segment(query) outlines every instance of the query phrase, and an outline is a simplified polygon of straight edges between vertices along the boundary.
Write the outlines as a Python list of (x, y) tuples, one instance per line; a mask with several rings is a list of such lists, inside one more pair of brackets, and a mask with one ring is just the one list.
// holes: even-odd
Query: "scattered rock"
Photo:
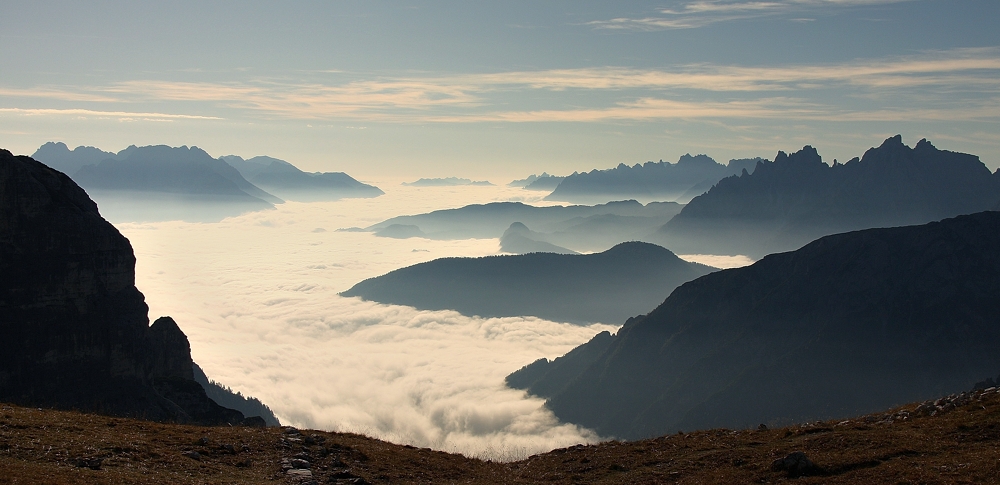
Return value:
[(252, 462), (249, 458), (236, 462), (235, 466), (238, 467), (243, 468), (247, 468), (251, 467), (252, 463)]
[(763, 423), (762, 423), (758, 425), (757, 430), (760, 431), (767, 431), (768, 429), (767, 425)]
[(235, 447), (231, 444), (223, 444), (219, 446), (219, 448), (222, 452), (233, 455), (237, 454), (237, 451)]
[(293, 478), (306, 479), (311, 479), (313, 476), (311, 471), (307, 469), (298, 469), (294, 468), (286, 471), (286, 475)]
[(202, 456), (199, 452), (193, 451), (183, 451), (182, 455), (189, 458), (200, 461)]
[(297, 458), (290, 460), (289, 463), (293, 469), (311, 469), (311, 463), (302, 459)]
[(778, 472), (784, 471), (792, 478), (803, 476), (811, 476), (823, 474), (823, 470), (809, 459), (802, 451), (796, 451), (783, 458), (775, 460), (771, 465), (771, 470)]

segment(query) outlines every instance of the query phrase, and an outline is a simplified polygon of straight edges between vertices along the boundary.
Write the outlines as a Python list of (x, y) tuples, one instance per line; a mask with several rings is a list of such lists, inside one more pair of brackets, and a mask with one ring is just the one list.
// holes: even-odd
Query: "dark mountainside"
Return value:
[(463, 314), (487, 317), (518, 316), (535, 316), (556, 321), (576, 323), (617, 323), (656, 306), (677, 286), (714, 270), (709, 267), (681, 260), (668, 250), (648, 243), (631, 242), (621, 244), (602, 253), (583, 255), (569, 255), (546, 253), (475, 258), (444, 258), (403, 268), (359, 283), (341, 295), (391, 304), (406, 305), (428, 310), (453, 309)]
[(598, 203), (610, 200), (633, 199), (669, 200), (684, 203), (707, 190), (721, 179), (753, 168), (761, 159), (731, 160), (728, 166), (719, 163), (705, 155), (692, 156), (688, 154), (681, 157), (676, 163), (648, 162), (630, 167), (624, 164), (612, 169), (570, 174), (544, 199), (582, 203)]
[(269, 407), (258, 399), (250, 396), (244, 396), (239, 392), (235, 392), (228, 387), (208, 378), (202, 369), (195, 363), (193, 367), (193, 379), (202, 386), (209, 398), (224, 407), (240, 411), (245, 417), (260, 417), (267, 426), (280, 426), (280, 422)]
[(64, 142), (46, 142), (30, 157), (70, 176), (86, 165), (92, 165), (107, 159), (114, 158), (116, 154), (87, 146), (79, 146), (71, 151)]
[(362, 183), (342, 172), (304, 172), (288, 162), (270, 157), (260, 156), (245, 160), (238, 156), (231, 155), (220, 158), (238, 170), (249, 181), (288, 200), (308, 202), (335, 200), (343, 198), (359, 198), (376, 197), (385, 193), (375, 186)]
[(547, 242), (544, 234), (534, 232), (520, 222), (514, 222), (500, 238), (500, 251), (505, 253), (518, 254), (525, 254), (537, 252), (542, 252), (562, 254), (579, 254), (576, 252)]
[[(396, 217), (365, 228), (381, 236), (401, 237), (393, 234), (406, 234), (402, 237), (423, 237), (434, 239), (499, 238), (516, 221), (544, 234), (547, 242), (578, 251), (604, 250), (616, 244), (645, 237), (680, 212), (682, 205), (670, 202), (655, 202), (644, 205), (632, 200), (591, 206), (576, 205), (568, 206), (537, 207), (517, 202), (500, 202), (471, 205), (455, 209), (440, 210), (424, 214)], [(383, 231), (391, 225), (413, 227), (407, 231)]]
[(210, 424), (241, 423), (244, 415), (212, 402), (194, 379), (188, 339), (172, 319), (163, 316), (150, 327), (143, 295), (135, 288), (134, 257), (129, 241), (99, 214), (95, 203), (67, 176), (28, 157), (16, 157), (0, 149), (0, 344), (0, 401), (25, 405), (74, 409), (157, 420)]
[(900, 135), (886, 140), (880, 147), (868, 150), (860, 160), (856, 158), (845, 164), (825, 165), (814, 148), (808, 146), (790, 156), (780, 151), (773, 162), (760, 163), (753, 172), (723, 179), (707, 193), (694, 199), (650, 240), (682, 253), (743, 254), (757, 258), (769, 253), (794, 249), (821, 236), (858, 229), (918, 224), (995, 208), (1000, 200), (1000, 177), (994, 176), (976, 156), (939, 150), (923, 139), (912, 149), (903, 144)]
[[(606, 349), (592, 352), (579, 349), (551, 363), (536, 363), (509, 376), (509, 384), (538, 391), (561, 420), (592, 428), (602, 435), (634, 438), (712, 427), (744, 428), (762, 423), (771, 425), (850, 416), (967, 389), (984, 376), (994, 375), (1000, 364), (1000, 244), (1000, 212), (983, 212), (919, 226), (867, 230), (824, 237), (794, 252), (770, 255), (748, 267), (719, 271), (678, 287), (661, 306), (647, 315), (629, 319)], [(558, 371), (559, 367), (573, 370), (572, 376)]]

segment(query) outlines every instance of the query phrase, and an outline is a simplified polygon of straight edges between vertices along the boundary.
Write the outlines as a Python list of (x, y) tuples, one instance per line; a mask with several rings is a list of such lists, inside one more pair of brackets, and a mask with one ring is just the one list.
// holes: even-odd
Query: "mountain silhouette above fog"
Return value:
[(473, 258), (444, 258), (407, 267), (359, 283), (340, 295), (390, 304), (406, 305), (425, 310), (455, 310), (465, 315), (486, 317), (535, 316), (555, 321), (577, 323), (619, 323), (628, 317), (655, 307), (678, 285), (716, 269), (682, 260), (666, 249), (648, 243), (630, 242), (620, 244), (602, 253), (579, 255), (544, 253)]
[(741, 428), (847, 417), (968, 389), (1000, 366), (1000, 242), (1000, 212), (984, 212), (916, 226), (871, 229), (823, 237), (796, 251), (770, 255), (747, 267), (718, 271), (680, 286), (654, 311), (628, 320), (617, 335), (603, 334), (553, 362), (542, 359), (508, 376), (508, 384), (548, 399), (546, 404), (561, 420), (592, 428), (603, 436), (637, 438), (712, 427)]
[(135, 259), (130, 242), (99, 214), (96, 204), (68, 176), (28, 157), (16, 157), (0, 149), (0, 401), (29, 406), (56, 407), (157, 420), (207, 424), (245, 423), (242, 413), (221, 406), (207, 397), (205, 389), (195, 381), (188, 339), (171, 317), (160, 317), (150, 326), (144, 297), (135, 286)]
[[(342, 172), (307, 173), (282, 160), (266, 157), (256, 157), (249, 160), (233, 155), (216, 159), (198, 147), (131, 146), (117, 153), (106, 152), (92, 147), (78, 147), (70, 151), (64, 143), (48, 142), (40, 147), (32, 157), (68, 175), (100, 203), (104, 215), (116, 221), (150, 221), (178, 219), (201, 222), (211, 222), (248, 212), (269, 209), (284, 202), (283, 198), (302, 201), (334, 200), (347, 197), (374, 197), (384, 193), (376, 187), (361, 183)], [(274, 196), (269, 190), (280, 193), (282, 197)]]
[(487, 181), (474, 181), (469, 179), (454, 177), (448, 177), (444, 178), (421, 178), (413, 182), (405, 182), (400, 185), (404, 186), (427, 187), (465, 186), (491, 186), (495, 185)]
[[(499, 238), (515, 223), (523, 224), (540, 234), (544, 234), (544, 241), (562, 247), (577, 251), (605, 250), (619, 243), (642, 238), (653, 232), (681, 211), (682, 205), (671, 202), (653, 202), (643, 205), (633, 199), (592, 206), (585, 205), (537, 207), (518, 202), (500, 202), (470, 205), (459, 208), (434, 211), (430, 213), (395, 217), (365, 228), (379, 236), (392, 237), (421, 237), (444, 240), (478, 238)], [(400, 230), (400, 226), (407, 226), (407, 231)]]
[(649, 199), (674, 201), (684, 203), (706, 191), (723, 178), (740, 173), (744, 170), (752, 170), (761, 159), (751, 159), (731, 160), (728, 165), (724, 165), (705, 155), (688, 155), (681, 156), (677, 163), (651, 162), (629, 166), (620, 163), (617, 168), (570, 174), (544, 199), (549, 200), (583, 203), (597, 203), (611, 200), (632, 199)]
[(859, 229), (917, 224), (996, 208), (1000, 202), (1000, 175), (993, 173), (974, 155), (939, 150), (926, 140), (920, 140), (913, 149), (903, 144), (901, 136), (897, 135), (845, 164), (826, 165), (815, 149), (809, 146), (789, 155), (780, 151), (773, 162), (759, 162), (753, 171), (724, 179), (705, 194), (695, 198), (649, 240), (683, 253), (742, 254), (758, 257), (770, 253), (794, 249), (823, 235)]
[(258, 156), (247, 160), (235, 155), (219, 157), (238, 170), (244, 178), (252, 183), (285, 199), (306, 202), (332, 200), (347, 198), (361, 198), (376, 197), (385, 193), (375, 186), (362, 183), (343, 172), (304, 172), (286, 161), (266, 156)]

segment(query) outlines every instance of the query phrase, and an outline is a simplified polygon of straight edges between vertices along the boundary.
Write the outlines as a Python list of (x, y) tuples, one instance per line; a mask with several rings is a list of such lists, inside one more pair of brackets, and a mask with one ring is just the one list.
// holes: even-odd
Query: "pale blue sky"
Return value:
[(458, 176), (502, 182), (534, 172), (565, 173), (661, 159), (673, 161), (683, 153), (705, 153), (718, 159), (760, 156), (813, 144), (827, 160), (848, 158), (898, 132), (910, 146), (924, 136), (940, 147), (978, 154), (991, 169), (1000, 166), (1000, 6), (996, 0), (807, 0), (614, 2), (556, 1), (453, 2), (449, 1), (93, 2), (3, 0), (0, 11), (0, 147), (29, 154), (43, 142), (52, 140), (116, 151), (130, 144), (198, 145), (214, 155), (272, 155), (311, 170), (343, 170), (361, 178)]

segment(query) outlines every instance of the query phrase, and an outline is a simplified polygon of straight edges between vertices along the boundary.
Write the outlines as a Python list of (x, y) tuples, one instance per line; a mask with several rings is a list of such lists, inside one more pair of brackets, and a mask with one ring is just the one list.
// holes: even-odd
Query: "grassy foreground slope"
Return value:
[[(279, 428), (201, 427), (0, 405), (0, 484), (28, 483), (43, 484), (156, 484), (357, 483), (556, 483), (828, 483), (875, 484), (938, 483), (995, 483), (1000, 474), (1000, 392), (992, 388), (842, 421), (817, 422), (770, 430), (708, 430), (632, 442), (607, 442), (561, 449), (515, 462), (501, 463), (384, 442), (359, 435)], [(803, 476), (773, 468), (773, 462), (800, 450), (816, 465)]]

